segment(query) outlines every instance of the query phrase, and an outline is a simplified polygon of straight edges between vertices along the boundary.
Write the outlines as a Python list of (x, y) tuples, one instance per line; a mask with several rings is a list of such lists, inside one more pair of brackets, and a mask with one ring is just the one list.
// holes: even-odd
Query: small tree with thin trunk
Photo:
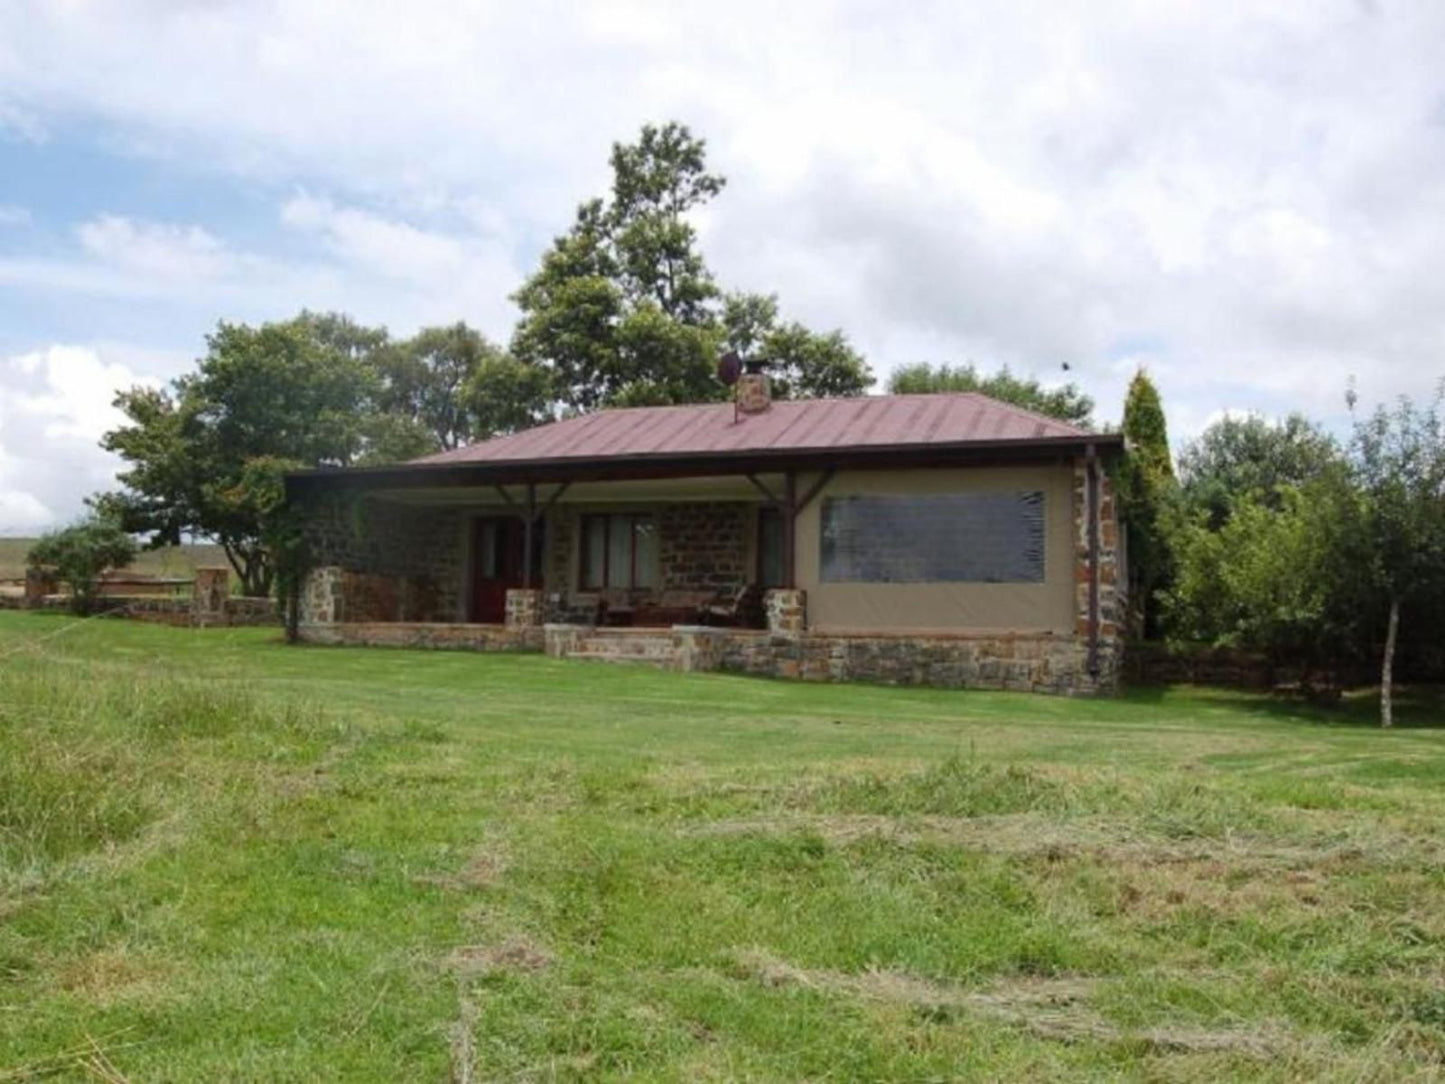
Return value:
[(1444, 384), (1424, 408), (1403, 397), (1392, 411), (1381, 407), (1370, 416), (1356, 421), (1350, 451), (1358, 489), (1357, 513), (1360, 543), (1368, 558), (1360, 571), (1369, 578), (1369, 587), (1381, 600), (1385, 614), (1385, 635), (1381, 663), (1381, 726), (1392, 726), (1393, 667), (1403, 607), (1436, 599), (1445, 580), (1445, 434), (1441, 414), (1445, 391)]

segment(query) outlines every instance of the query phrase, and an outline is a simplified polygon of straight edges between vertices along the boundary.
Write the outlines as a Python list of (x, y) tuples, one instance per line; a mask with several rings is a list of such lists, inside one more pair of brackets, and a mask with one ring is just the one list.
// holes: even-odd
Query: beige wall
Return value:
[[(807, 591), (808, 627), (821, 631), (906, 629), (1073, 632), (1074, 567), (1072, 541), (1072, 469), (1066, 465), (1058, 466), (839, 472), (798, 517), (796, 567), (798, 586)], [(827, 496), (984, 492), (999, 491), (1041, 490), (1045, 495), (1045, 582), (1037, 584), (945, 583), (911, 584), (824, 583), (819, 579), (821, 507)], [(806, 493), (815, 479), (807, 476), (799, 480), (799, 492)]]

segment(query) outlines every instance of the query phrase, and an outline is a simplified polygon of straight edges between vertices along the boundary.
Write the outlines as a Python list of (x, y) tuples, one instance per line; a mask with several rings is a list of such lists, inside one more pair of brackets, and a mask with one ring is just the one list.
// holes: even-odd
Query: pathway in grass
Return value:
[(540, 658), (282, 647), (264, 630), (197, 632), (0, 613), (0, 1075), (114, 1071), (134, 1079), (756, 1078), (761, 1079), (1095, 1078), (1103, 1073), (1177, 1078), (1384, 1079), (1435, 1074), (1445, 1062), (1445, 869), (1438, 830), (1445, 807), (1445, 734), (1423, 725), (1384, 735), (1364, 725), (1369, 706), (1295, 715), (1257, 698), (1179, 691), (1107, 701), (802, 685), (561, 663)]

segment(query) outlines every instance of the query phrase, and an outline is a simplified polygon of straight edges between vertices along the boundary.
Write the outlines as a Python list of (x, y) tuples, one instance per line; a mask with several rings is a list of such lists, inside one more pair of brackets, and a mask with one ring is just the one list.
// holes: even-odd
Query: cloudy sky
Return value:
[(84, 495), (110, 485), (115, 465), (93, 442), (111, 423), (114, 388), (170, 379), (190, 365), (217, 318), (259, 321), (310, 309), (340, 309), (403, 334), (427, 323), (465, 319), (504, 342), (515, 317), (507, 298), (581, 199), (605, 190), (607, 148), (650, 120), (682, 119), (708, 139), (712, 163), (730, 185), (699, 222), (706, 255), (724, 286), (779, 293), (786, 315), (849, 333), (880, 374), (913, 360), (1003, 363), (1056, 381), (1063, 362), (1115, 420), (1127, 377), (1143, 363), (1160, 383), (1177, 443), (1226, 410), (1305, 411), (1339, 425), (1351, 376), (1365, 404), (1429, 390), (1445, 372), (1445, 10), (1439, 0), (1303, 0), (1299, 3), (1155, 2), (660, 3), (302, 2), (0, 0), (0, 533), (28, 532), (74, 517)]

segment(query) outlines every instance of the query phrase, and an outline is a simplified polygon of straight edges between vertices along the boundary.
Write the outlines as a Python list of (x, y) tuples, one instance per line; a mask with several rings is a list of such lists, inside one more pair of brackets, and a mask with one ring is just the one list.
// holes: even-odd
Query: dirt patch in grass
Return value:
[(510, 865), (510, 851), (501, 841), (493, 841), (477, 848), (461, 868), (453, 872), (419, 875), (413, 879), (419, 884), (433, 885), (451, 890), (486, 889), (499, 883)]
[(157, 960), (119, 950), (102, 950), (74, 960), (59, 969), (55, 979), (59, 987), (101, 1005), (108, 1005), (119, 1000), (138, 997), (152, 997), (163, 990), (170, 976), (170, 969)]
[(828, 970), (803, 969), (756, 948), (738, 951), (734, 961), (743, 976), (773, 987), (795, 986), (881, 1003), (907, 1006), (923, 1011), (934, 1021), (951, 1020), (948, 1010), (1021, 1028), (1041, 1038), (1067, 1043), (1086, 1042), (1127, 1043), (1173, 1053), (1226, 1053), (1255, 1058), (1272, 1057), (1300, 1044), (1288, 1031), (1276, 1025), (1242, 1028), (1211, 1028), (1180, 1025), (1130, 1029), (1114, 1025), (1089, 1004), (1098, 982), (1084, 977), (1029, 977), (1000, 981), (982, 990), (971, 990), (893, 970), (871, 970), (854, 975)]
[(461, 974), (530, 973), (542, 970), (551, 964), (552, 956), (547, 950), (525, 935), (515, 935), (493, 944), (463, 946), (454, 950), (446, 959), (446, 966)]

